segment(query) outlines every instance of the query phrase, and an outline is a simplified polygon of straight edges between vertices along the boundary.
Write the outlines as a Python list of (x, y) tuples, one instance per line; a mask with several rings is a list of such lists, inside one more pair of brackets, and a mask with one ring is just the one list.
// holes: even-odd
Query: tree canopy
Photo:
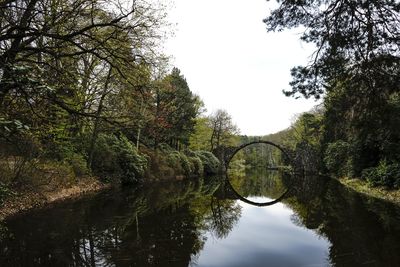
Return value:
[(400, 2), (392, 0), (350, 1), (344, 0), (306, 0), (302, 1), (277, 1), (281, 5), (271, 13), (264, 21), (269, 31), (280, 31), (286, 28), (293, 28), (301, 26), (305, 29), (301, 37), (303, 41), (315, 44), (317, 48), (313, 55), (312, 61), (306, 66), (294, 67), (291, 72), (293, 79), (291, 83), (291, 90), (284, 92), (288, 95), (302, 95), (306, 97), (320, 98), (322, 94), (340, 82), (362, 83), (371, 90), (377, 82), (381, 81), (380, 87), (390, 87), (398, 90), (400, 75), (399, 67), (400, 61), (399, 53), (400, 37)]
[[(291, 89), (284, 91), (287, 96), (320, 98), (324, 97), (323, 117), (316, 120), (313, 114), (303, 114), (293, 127), (305, 143), (317, 154), (316, 158), (324, 159), (326, 168), (334, 175), (363, 177), (372, 183), (394, 187), (396, 179), (400, 181), (399, 169), (400, 120), (400, 48), (400, 2), (393, 0), (350, 1), (344, 0), (313, 0), (291, 1), (278, 1), (279, 5), (264, 21), (269, 31), (281, 31), (288, 28), (300, 28), (304, 30), (300, 40), (315, 44), (316, 48), (308, 65), (294, 67), (291, 72), (293, 78), (290, 83)], [(306, 123), (310, 118), (314, 120), (312, 124)]]

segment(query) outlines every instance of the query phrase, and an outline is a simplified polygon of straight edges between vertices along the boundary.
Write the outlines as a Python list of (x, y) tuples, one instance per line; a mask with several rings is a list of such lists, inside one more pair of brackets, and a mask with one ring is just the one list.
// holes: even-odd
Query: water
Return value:
[[(396, 206), (379, 200), (366, 197), (343, 187), (334, 180), (321, 177), (309, 177), (295, 182), (294, 189), (280, 202), (268, 207), (258, 207), (239, 201), (229, 189), (223, 179), (218, 177), (194, 180), (162, 182), (147, 185), (139, 189), (114, 190), (76, 201), (60, 204), (52, 208), (33, 212), (8, 220), (3, 227), (0, 237), (0, 266), (200, 266), (204, 267), (225, 266), (270, 266), (274, 267), (307, 266), (400, 266), (400, 209)], [(252, 181), (241, 194), (255, 202), (268, 202), (278, 195), (286, 181), (278, 182), (275, 176), (258, 176), (272, 181), (260, 183)], [(277, 187), (270, 190), (271, 184)]]

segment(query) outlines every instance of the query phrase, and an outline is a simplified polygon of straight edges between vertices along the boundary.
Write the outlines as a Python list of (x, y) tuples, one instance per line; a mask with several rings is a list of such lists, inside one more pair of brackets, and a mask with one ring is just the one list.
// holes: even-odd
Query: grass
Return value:
[(369, 186), (367, 182), (357, 179), (342, 178), (338, 180), (344, 185), (354, 190), (363, 194), (384, 200), (400, 205), (400, 189), (396, 190), (389, 190), (384, 187), (373, 187)]

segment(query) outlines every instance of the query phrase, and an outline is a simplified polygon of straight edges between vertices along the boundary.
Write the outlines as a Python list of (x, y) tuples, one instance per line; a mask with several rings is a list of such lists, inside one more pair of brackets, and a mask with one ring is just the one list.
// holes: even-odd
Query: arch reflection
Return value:
[[(264, 141), (260, 140), (241, 145), (231, 155), (227, 162), (227, 171), (225, 177), (230, 191), (236, 198), (248, 204), (256, 206), (269, 206), (278, 203), (286, 197), (290, 191), (295, 179), (295, 173), (291, 158), (287, 152), (280, 146), (268, 141)], [(258, 202), (252, 198), (259, 197), (267, 198), (267, 201)]]

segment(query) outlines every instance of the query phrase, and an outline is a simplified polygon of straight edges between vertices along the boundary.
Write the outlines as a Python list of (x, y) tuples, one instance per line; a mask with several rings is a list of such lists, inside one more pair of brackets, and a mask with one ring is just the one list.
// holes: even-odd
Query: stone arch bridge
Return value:
[(283, 154), (293, 166), (298, 171), (301, 165), (301, 164), (295, 155), (292, 155), (287, 149), (280, 145), (274, 143), (270, 141), (262, 140), (256, 140), (258, 141), (254, 141), (242, 144), (238, 146), (220, 146), (213, 150), (213, 154), (220, 160), (223, 166), (224, 171), (226, 170), (232, 158), (242, 149), (249, 146), (256, 144), (264, 144), (269, 145), (276, 148), (280, 150)]

